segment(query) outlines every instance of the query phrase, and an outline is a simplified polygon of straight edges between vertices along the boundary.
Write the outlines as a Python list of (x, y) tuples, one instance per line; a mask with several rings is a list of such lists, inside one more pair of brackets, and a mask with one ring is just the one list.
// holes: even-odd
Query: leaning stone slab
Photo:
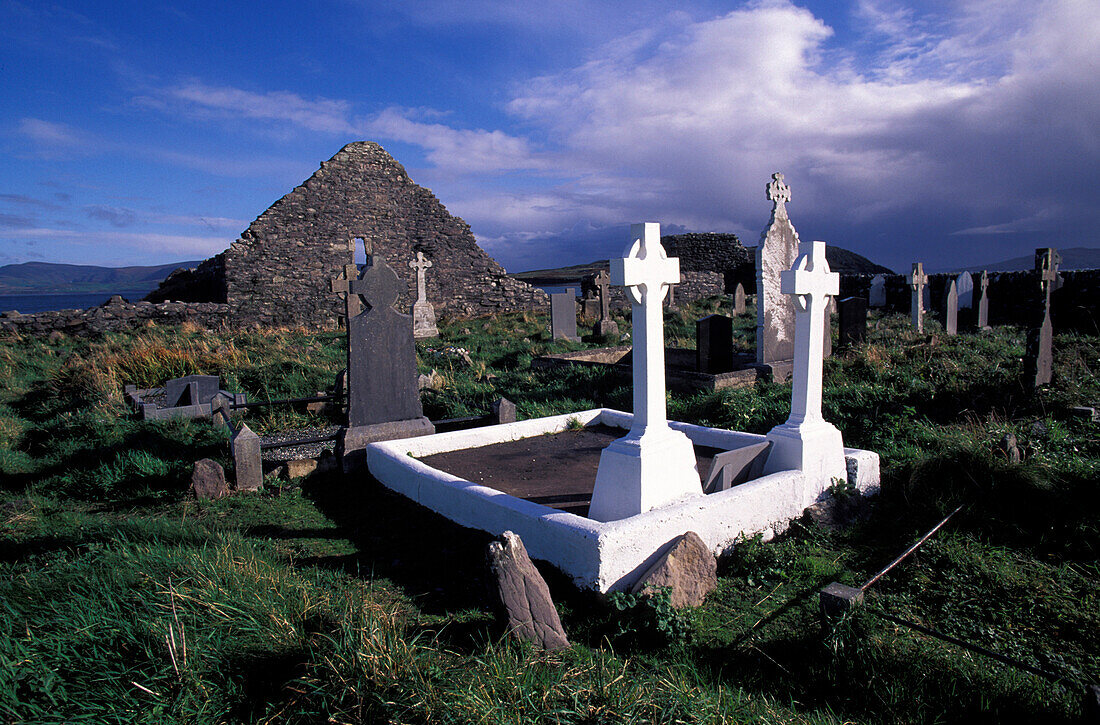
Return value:
[(551, 651), (569, 648), (569, 643), (547, 585), (531, 561), (520, 537), (511, 531), (504, 531), (500, 540), (490, 543), (488, 550), (490, 568), (496, 580), (498, 594), (507, 622), (507, 631), (514, 637)]
[(716, 455), (713, 459), (710, 473), (704, 487), (704, 492), (708, 494), (726, 490), (745, 482), (760, 477), (769, 452), (772, 446), (771, 442), (765, 441), (722, 452)]
[(645, 573), (632, 589), (633, 593), (650, 592), (664, 588), (671, 588), (671, 604), (677, 608), (696, 607), (701, 605), (707, 595), (717, 587), (717, 563), (709, 548), (695, 532), (689, 531), (675, 539), (667, 550)]
[(222, 466), (214, 460), (206, 458), (196, 461), (192, 476), (192, 490), (197, 498), (201, 500), (219, 499), (229, 494)]

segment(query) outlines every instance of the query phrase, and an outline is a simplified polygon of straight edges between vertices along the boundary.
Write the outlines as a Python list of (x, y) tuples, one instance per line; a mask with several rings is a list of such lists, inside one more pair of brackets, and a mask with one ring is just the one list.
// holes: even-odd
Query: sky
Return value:
[(341, 0), (179, 3), (0, 0), (0, 265), (32, 261), (118, 266), (202, 259), (225, 249), (261, 213), (352, 140), (376, 140), (452, 212), (468, 221), (481, 246), (511, 271), (582, 263), (622, 253), (630, 222), (660, 221), (663, 232), (735, 232), (747, 246), (756, 245), (771, 213), (764, 189), (774, 171), (783, 171), (793, 194), (787, 208), (801, 239), (834, 243), (901, 272), (920, 259), (931, 270), (977, 265), (1031, 253), (1036, 247), (1100, 247), (1100, 3), (1095, 0), (853, 0), (662, 1)]

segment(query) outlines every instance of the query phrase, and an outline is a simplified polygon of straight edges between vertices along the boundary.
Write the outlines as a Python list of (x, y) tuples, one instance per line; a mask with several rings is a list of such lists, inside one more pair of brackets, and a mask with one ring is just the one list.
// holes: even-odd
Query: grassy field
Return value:
[[(201, 503), (187, 497), (191, 465), (206, 456), (230, 466), (225, 435), (205, 422), (135, 422), (122, 403), (122, 385), (153, 386), (182, 373), (221, 374), (226, 387), (259, 399), (308, 395), (329, 387), (345, 356), (341, 336), (279, 329), (237, 333), (159, 327), (95, 340), (0, 338), (0, 689), (0, 720), (15, 723), (326, 723), (750, 723), (1070, 723), (1080, 717), (1082, 684), (1100, 682), (1100, 426), (1068, 414), (1070, 406), (1100, 403), (1100, 337), (1056, 335), (1056, 382), (1035, 395), (1019, 384), (1025, 336), (1015, 327), (956, 337), (914, 335), (904, 317), (872, 315), (869, 343), (826, 361), (825, 415), (842, 429), (847, 444), (878, 451), (883, 461), (883, 494), (843, 528), (804, 519), (771, 543), (748, 538), (719, 563), (720, 586), (698, 610), (673, 614), (662, 602), (578, 592), (559, 573), (545, 571), (574, 647), (558, 655), (543, 654), (504, 638), (491, 612), (484, 560), (488, 535), (461, 529), (389, 492), (367, 478), (320, 474), (288, 482), (270, 476), (260, 493)], [(417, 343), (420, 372), (437, 371), (444, 389), (423, 394), (426, 413), (435, 419), (481, 413), (500, 394), (516, 402), (521, 418), (602, 406), (630, 409), (629, 380), (601, 370), (531, 371), (528, 363), (537, 354), (603, 344), (549, 341), (545, 314), (441, 321), (442, 339)], [(670, 397), (670, 418), (761, 433), (787, 418), (790, 385), (759, 384), (756, 389)], [(863, 610), (828, 629), (819, 621), (816, 591), (833, 580), (857, 586), (959, 504), (966, 507), (916, 555), (875, 585)], [(1051, 682), (883, 619), (882, 613), (912, 621), (1034, 665), (1062, 679)], [(694, 319), (723, 308), (715, 298), (668, 316), (665, 338), (675, 346), (694, 347)], [(301, 410), (269, 409), (246, 418), (258, 433), (327, 424)], [(1013, 464), (998, 445), (1009, 431), (1017, 437), (1024, 460)], [(751, 350), (754, 314), (737, 320), (738, 344)]]

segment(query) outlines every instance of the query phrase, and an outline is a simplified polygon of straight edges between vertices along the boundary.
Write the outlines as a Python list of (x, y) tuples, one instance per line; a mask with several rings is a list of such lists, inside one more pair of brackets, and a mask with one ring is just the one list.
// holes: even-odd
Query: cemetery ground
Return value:
[[(719, 563), (720, 585), (701, 608), (677, 613), (664, 599), (585, 593), (543, 567), (573, 648), (549, 655), (508, 640), (492, 615), (484, 555), (490, 536), (457, 527), (359, 475), (320, 472), (290, 482), (269, 474), (262, 491), (201, 503), (187, 494), (193, 461), (208, 456), (230, 466), (226, 434), (203, 420), (136, 421), (122, 403), (123, 384), (151, 387), (187, 373), (221, 374), (224, 387), (258, 400), (307, 396), (329, 387), (344, 359), (343, 336), (283, 330), (211, 332), (187, 326), (85, 340), (5, 338), (0, 348), (0, 717), (6, 722), (563, 722), (770, 722), (775, 723), (1076, 722), (1082, 710), (1081, 685), (1100, 681), (1100, 435), (1096, 423), (1069, 414), (1070, 407), (1100, 402), (1100, 337), (1057, 334), (1054, 385), (1033, 395), (1020, 384), (1025, 332), (1012, 326), (948, 339), (933, 321), (917, 336), (905, 315), (871, 315), (869, 342), (826, 360), (824, 415), (842, 430), (846, 444), (882, 455), (882, 494), (864, 503), (838, 488), (841, 506), (800, 520), (771, 543), (748, 538)], [(440, 320), (441, 339), (417, 341), (419, 371), (436, 370), (439, 392), (423, 391), (425, 412), (432, 420), (483, 413), (502, 394), (527, 418), (604, 406), (630, 410), (629, 377), (593, 368), (529, 370), (532, 356), (607, 344), (604, 340), (550, 341), (546, 314), (527, 313), (472, 320)], [(754, 389), (670, 396), (669, 419), (763, 434), (787, 417), (790, 385), (759, 383)], [(919, 551), (870, 588), (865, 605), (829, 628), (820, 621), (817, 592), (832, 581), (858, 586), (961, 503), (965, 507)], [(275, 407), (247, 412), (248, 425), (260, 433), (333, 425), (340, 417)], [(1044, 679), (881, 618), (884, 612), (1026, 662), (1063, 679)], [(713, 298), (667, 315), (668, 346), (694, 347), (694, 320), (729, 304)], [(751, 351), (755, 314), (735, 319), (738, 344)], [(1000, 446), (1006, 433), (1014, 433), (1023, 461), (1013, 462)]]

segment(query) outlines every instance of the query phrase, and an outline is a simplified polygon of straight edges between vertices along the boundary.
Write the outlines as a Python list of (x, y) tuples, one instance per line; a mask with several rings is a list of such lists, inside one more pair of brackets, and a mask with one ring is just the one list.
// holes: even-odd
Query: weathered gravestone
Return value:
[(977, 307), (977, 326), (979, 330), (989, 329), (988, 316), (988, 289), (989, 281), (987, 272), (983, 270), (980, 280), (980, 295)]
[(538, 647), (551, 651), (569, 648), (569, 643), (547, 585), (533, 564), (520, 537), (511, 531), (504, 531), (499, 541), (489, 543), (488, 556), (490, 569), (495, 578), (500, 607), (503, 612), (508, 634), (521, 641), (527, 641)]
[(866, 340), (867, 322), (867, 313), (868, 301), (859, 297), (850, 297), (839, 301), (839, 345), (843, 348), (848, 348), (862, 343)]
[[(346, 327), (347, 320), (361, 313), (361, 302), (359, 296), (349, 293), (349, 284), (359, 276), (359, 267), (354, 263), (345, 265), (339, 277), (330, 279), (330, 290), (345, 302), (345, 314), (343, 320)], [(352, 241), (353, 246), (362, 240), (367, 254), (370, 254), (370, 249), (364, 240), (357, 238)]]
[(972, 275), (967, 271), (963, 271), (955, 280), (958, 299), (958, 307), (960, 310), (965, 309), (972, 309), (974, 306), (974, 281)]
[(1029, 387), (1036, 388), (1050, 383), (1052, 378), (1052, 343), (1053, 333), (1050, 313), (1052, 294), (1062, 286), (1062, 279), (1058, 272), (1058, 267), (1062, 259), (1056, 249), (1042, 248), (1035, 251), (1035, 266), (1040, 287), (1042, 291), (1041, 308), (1037, 315), (1037, 326), (1029, 330), (1024, 361), (1024, 374), (1025, 382)]
[(693, 445), (684, 433), (668, 426), (667, 416), (662, 301), (669, 287), (680, 280), (679, 259), (667, 257), (660, 243), (660, 226), (657, 222), (631, 225), (631, 241), (622, 258), (611, 260), (611, 282), (625, 287), (631, 303), (633, 327), (633, 419), (628, 435), (614, 441), (602, 451), (589, 511), (589, 518), (606, 522), (625, 518), (682, 498), (703, 495)]
[(744, 314), (746, 310), (746, 297), (744, 289), (741, 283), (738, 283), (735, 287), (733, 294), (732, 307), (732, 315), (737, 316)]
[(721, 315), (713, 314), (696, 321), (696, 368), (698, 372), (713, 373), (730, 372), (733, 368), (733, 330), (731, 318)]
[(913, 327), (918, 333), (923, 333), (923, 327), (925, 303), (925, 287), (928, 281), (927, 275), (923, 272), (923, 265), (920, 261), (913, 264), (912, 272), (907, 279), (912, 290), (911, 299), (911, 315)]
[(220, 464), (209, 458), (197, 460), (194, 466), (192, 477), (192, 490), (197, 499), (203, 500), (218, 499), (227, 496), (229, 492), (225, 479), (224, 470)]
[(667, 549), (640, 578), (631, 589), (632, 593), (650, 594), (663, 589), (670, 589), (670, 604), (676, 608), (697, 607), (702, 605), (707, 595), (717, 587), (717, 562), (712, 552), (695, 532), (689, 531), (673, 540)]
[(220, 392), (220, 376), (206, 375), (188, 375), (180, 378), (168, 380), (165, 385), (166, 401), (166, 407), (180, 407), (207, 404)]
[(348, 320), (348, 365), (347, 370), (348, 426), (341, 434), (336, 446), (346, 472), (363, 464), (365, 446), (371, 442), (433, 434), (435, 429), (423, 414), (419, 397), (412, 318), (394, 309), (402, 283), (395, 272), (376, 255), (359, 277), (349, 283), (349, 294), (360, 298), (364, 310)]
[(944, 301), (944, 325), (945, 333), (949, 336), (953, 336), (957, 335), (957, 323), (959, 302), (955, 280), (949, 280)]
[(551, 310), (551, 331), (552, 339), (565, 339), (573, 341), (579, 341), (576, 325), (576, 295), (574, 289), (568, 288), (563, 292), (550, 294)]
[(872, 278), (869, 292), (868, 305), (873, 308), (881, 308), (886, 306), (886, 283), (885, 278), (881, 273)]
[(231, 449), (234, 459), (234, 464), (236, 483), (236, 489), (240, 491), (255, 491), (263, 485), (261, 442), (259, 436), (243, 423), (231, 439)]
[(422, 339), (438, 337), (439, 333), (436, 324), (436, 319), (433, 306), (427, 299), (425, 273), (426, 269), (432, 267), (432, 262), (426, 259), (421, 251), (417, 251), (415, 260), (408, 263), (410, 268), (415, 269), (417, 281), (417, 299), (412, 308), (413, 328), (413, 335), (415, 339)]
[(791, 360), (794, 355), (795, 308), (792, 300), (781, 292), (780, 275), (792, 267), (798, 254), (799, 238), (788, 216), (785, 204), (791, 199), (791, 193), (782, 173), (775, 172), (766, 188), (767, 198), (773, 202), (772, 217), (756, 249), (757, 315), (757, 362), (762, 364)]
[(602, 270), (594, 278), (594, 283), (598, 291), (599, 301), (599, 319), (595, 328), (596, 335), (603, 336), (618, 336), (620, 332), (617, 322), (610, 315), (610, 277), (606, 271)]

